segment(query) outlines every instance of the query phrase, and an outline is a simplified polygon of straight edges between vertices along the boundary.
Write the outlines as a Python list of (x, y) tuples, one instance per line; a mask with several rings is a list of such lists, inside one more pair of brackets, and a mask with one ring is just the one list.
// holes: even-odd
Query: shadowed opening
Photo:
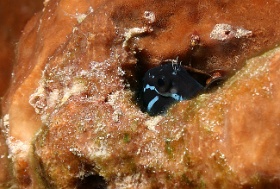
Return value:
[(85, 177), (81, 179), (78, 183), (77, 189), (105, 189), (107, 188), (107, 184), (103, 177), (98, 175), (92, 175)]

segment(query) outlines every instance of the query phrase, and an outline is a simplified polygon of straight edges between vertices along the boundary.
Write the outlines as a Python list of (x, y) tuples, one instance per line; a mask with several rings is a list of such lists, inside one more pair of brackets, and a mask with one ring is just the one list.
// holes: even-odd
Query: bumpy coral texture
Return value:
[[(32, 19), (26, 27), (18, 48), (18, 65), (15, 69), (14, 83), (5, 99), (3, 110), (6, 119), (4, 126), (12, 160), (14, 173), (20, 187), (31, 188), (85, 188), (97, 185), (110, 188), (199, 188), (276, 187), (280, 185), (279, 171), (280, 158), (279, 143), (280, 91), (278, 86), (280, 50), (276, 49), (244, 63), (246, 59), (276, 45), (280, 38), (278, 19), (275, 15), (280, 14), (280, 5), (276, 1), (271, 3), (244, 1), (174, 1), (87, 1), (83, 2), (75, 0), (67, 1), (45, 0), (45, 7), (41, 13)], [(164, 115), (152, 117), (142, 111), (135, 98), (145, 71), (168, 59), (178, 59), (184, 64), (209, 73), (220, 69), (230, 78), (223, 85), (192, 100), (181, 102), (175, 105)]]

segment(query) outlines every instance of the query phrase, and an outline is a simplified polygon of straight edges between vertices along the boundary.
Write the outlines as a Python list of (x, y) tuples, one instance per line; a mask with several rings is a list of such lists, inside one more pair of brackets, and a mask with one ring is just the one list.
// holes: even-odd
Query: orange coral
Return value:
[[(208, 72), (218, 69), (226, 71), (229, 76), (244, 65), (244, 60), (277, 44), (280, 38), (278, 19), (280, 5), (274, 1), (269, 3), (245, 1), (228, 2), (190, 1), (112, 1), (89, 1), (83, 2), (75, 0), (67, 1), (51, 0), (45, 2), (44, 10), (28, 23), (19, 43), (17, 65), (14, 70), (13, 84), (4, 100), (3, 112), (9, 119), (5, 125), (15, 176), (22, 181), (18, 183), (20, 187), (83, 188), (101, 175), (101, 185), (107, 184), (110, 188), (151, 188), (155, 187), (178, 188), (208, 187), (212, 188), (261, 187), (265, 186), (272, 187), (279, 186), (279, 158), (277, 125), (279, 125), (279, 89), (277, 85), (278, 75), (279, 48), (260, 57), (248, 61), (244, 68), (219, 88), (189, 101), (183, 101), (173, 106), (166, 115), (151, 117), (142, 112), (134, 99), (144, 72), (165, 60), (178, 58), (183, 63)], [(226, 38), (213, 37), (216, 24), (226, 24), (234, 35)], [(20, 144), (25, 148), (17, 148)]]

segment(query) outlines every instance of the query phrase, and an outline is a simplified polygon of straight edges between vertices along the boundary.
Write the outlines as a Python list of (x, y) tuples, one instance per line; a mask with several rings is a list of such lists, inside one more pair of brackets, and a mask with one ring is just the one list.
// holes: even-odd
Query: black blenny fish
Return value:
[(204, 90), (205, 87), (202, 85), (191, 76), (190, 75), (183, 66), (175, 63), (167, 63), (151, 69), (146, 72), (143, 79), (142, 98), (143, 104), (145, 111), (152, 115), (157, 115), (165, 112), (170, 105), (176, 102), (193, 98), (195, 96), (201, 91)]

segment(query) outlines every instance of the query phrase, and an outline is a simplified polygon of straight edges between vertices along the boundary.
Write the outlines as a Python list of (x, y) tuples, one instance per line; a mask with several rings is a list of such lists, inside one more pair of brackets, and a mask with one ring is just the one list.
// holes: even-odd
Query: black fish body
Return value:
[(151, 69), (146, 72), (143, 79), (143, 86), (142, 95), (143, 105), (146, 111), (151, 115), (155, 115), (159, 114), (164, 113), (169, 106), (176, 102), (184, 100), (190, 99), (197, 95), (200, 91), (204, 89), (204, 87), (192, 77), (190, 75), (181, 65), (172, 63), (168, 63)]

